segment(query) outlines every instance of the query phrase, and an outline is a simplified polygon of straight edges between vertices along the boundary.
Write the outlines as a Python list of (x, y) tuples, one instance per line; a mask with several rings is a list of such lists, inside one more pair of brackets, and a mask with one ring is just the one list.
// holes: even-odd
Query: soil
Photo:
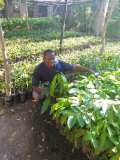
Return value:
[(0, 160), (87, 160), (87, 158), (81, 153), (77, 151), (72, 152), (73, 150), (72, 145), (66, 140), (64, 136), (60, 135), (59, 131), (54, 126), (46, 115), (42, 116), (38, 113), (40, 112), (32, 109), (32, 105), (31, 101), (28, 101), (23, 104), (15, 105), (11, 107), (0, 106)]

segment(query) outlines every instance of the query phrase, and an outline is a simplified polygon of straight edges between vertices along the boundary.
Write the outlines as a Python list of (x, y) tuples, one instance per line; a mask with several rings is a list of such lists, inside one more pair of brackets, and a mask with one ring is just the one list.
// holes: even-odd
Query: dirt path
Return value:
[(33, 113), (32, 109), (31, 108), (31, 102), (29, 101), (24, 104), (22, 104), (9, 108), (5, 108), (5, 106), (0, 106), (0, 160), (86, 160), (82, 154), (78, 153), (72, 153), (72, 148), (68, 142), (66, 141), (64, 137), (59, 135), (59, 133), (52, 124), (48, 123), (50, 122), (45, 120), (40, 119), (39, 114), (37, 113)]

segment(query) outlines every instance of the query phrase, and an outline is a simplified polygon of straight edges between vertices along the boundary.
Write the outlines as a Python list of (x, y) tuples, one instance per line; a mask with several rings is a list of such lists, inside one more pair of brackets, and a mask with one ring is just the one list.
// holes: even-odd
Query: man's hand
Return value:
[(33, 87), (32, 98), (32, 106), (33, 110), (34, 110), (39, 102), (40, 101), (44, 99), (45, 98), (45, 94), (46, 90), (44, 88), (40, 87)]
[(100, 75), (99, 74), (98, 72), (95, 72), (94, 75), (96, 78)]
[(40, 100), (43, 99), (44, 95), (44, 89), (42, 88), (37, 87), (33, 87), (32, 98), (33, 102), (36, 103)]
[(89, 73), (90, 71), (93, 75), (94, 74), (95, 77), (98, 77), (99, 75), (99, 73), (92, 69), (89, 69)]

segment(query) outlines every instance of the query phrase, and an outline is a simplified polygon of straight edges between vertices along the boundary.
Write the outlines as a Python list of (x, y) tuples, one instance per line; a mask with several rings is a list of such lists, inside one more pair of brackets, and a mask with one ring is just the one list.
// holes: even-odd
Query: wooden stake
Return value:
[(60, 43), (60, 55), (62, 51), (63, 36), (64, 37), (65, 24), (67, 13), (67, 4), (68, 0), (65, 0), (65, 8), (63, 18), (61, 30)]

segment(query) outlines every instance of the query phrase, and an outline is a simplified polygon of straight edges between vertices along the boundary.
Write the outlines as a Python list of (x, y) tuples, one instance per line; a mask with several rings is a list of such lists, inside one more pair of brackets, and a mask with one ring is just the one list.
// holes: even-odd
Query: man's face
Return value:
[(52, 54), (51, 52), (50, 54), (46, 54), (43, 58), (44, 63), (45, 63), (48, 68), (52, 68), (54, 66), (55, 58), (55, 54), (54, 53)]

